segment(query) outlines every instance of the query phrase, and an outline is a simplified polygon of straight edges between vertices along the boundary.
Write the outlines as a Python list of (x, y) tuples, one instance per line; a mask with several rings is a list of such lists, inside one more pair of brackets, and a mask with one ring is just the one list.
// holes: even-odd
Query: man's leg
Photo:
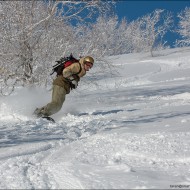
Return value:
[(53, 84), (52, 100), (52, 101), (45, 106), (36, 110), (34, 113), (35, 114), (39, 117), (42, 116), (48, 116), (52, 115), (56, 113), (61, 109), (63, 104), (65, 100), (66, 92), (64, 88), (60, 86), (54, 85)]

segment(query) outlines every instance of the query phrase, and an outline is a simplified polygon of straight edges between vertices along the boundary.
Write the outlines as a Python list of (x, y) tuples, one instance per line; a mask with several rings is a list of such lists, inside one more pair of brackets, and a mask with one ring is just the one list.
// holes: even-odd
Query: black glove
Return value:
[(69, 81), (71, 88), (72, 89), (76, 89), (78, 85), (78, 83), (74, 78), (72, 75), (70, 78), (69, 76)]
[(76, 74), (73, 74), (72, 76), (76, 81), (80, 81), (80, 77)]
[(72, 83), (74, 89), (76, 89), (78, 85), (78, 82), (75, 80), (74, 80), (70, 83)]

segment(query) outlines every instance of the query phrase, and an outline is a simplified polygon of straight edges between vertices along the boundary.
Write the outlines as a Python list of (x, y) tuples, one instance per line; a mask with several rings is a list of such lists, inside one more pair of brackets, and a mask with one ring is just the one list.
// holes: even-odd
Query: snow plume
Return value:
[(0, 117), (5, 120), (8, 119), (8, 120), (12, 118), (13, 119), (27, 119), (31, 118), (31, 116), (34, 110), (37, 106), (41, 106), (47, 102), (50, 98), (51, 92), (41, 88), (36, 88), (24, 88), (16, 89), (14, 93), (12, 95), (3, 97), (0, 98)]

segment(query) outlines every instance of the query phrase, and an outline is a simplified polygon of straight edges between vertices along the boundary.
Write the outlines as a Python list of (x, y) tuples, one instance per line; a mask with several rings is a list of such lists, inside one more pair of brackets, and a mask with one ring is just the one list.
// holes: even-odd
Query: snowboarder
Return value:
[(48, 117), (58, 112), (62, 107), (63, 103), (64, 103), (66, 94), (69, 94), (71, 89), (76, 89), (80, 80), (80, 78), (84, 76), (88, 70), (89, 71), (92, 68), (94, 63), (94, 59), (90, 56), (85, 56), (87, 57), (83, 57), (77, 62), (76, 62), (65, 68), (63, 70), (61, 75), (57, 75), (56, 79), (53, 82), (53, 87), (52, 98), (51, 102), (47, 104), (47, 105), (40, 108), (36, 108), (35, 112), (34, 110), (34, 114), (37, 118), (44, 117)]

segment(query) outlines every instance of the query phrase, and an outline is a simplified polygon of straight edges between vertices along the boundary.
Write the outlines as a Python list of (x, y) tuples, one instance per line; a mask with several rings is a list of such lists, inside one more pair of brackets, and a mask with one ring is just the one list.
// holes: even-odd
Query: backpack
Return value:
[(54, 65), (52, 69), (52, 73), (49, 75), (51, 75), (55, 72), (56, 72), (58, 77), (58, 75), (62, 75), (62, 73), (64, 69), (65, 68), (69, 66), (75, 62), (79, 62), (79, 60), (75, 58), (74, 58), (72, 54), (71, 53), (69, 57), (61, 57), (61, 59), (57, 61), (56, 60), (57, 64)]

